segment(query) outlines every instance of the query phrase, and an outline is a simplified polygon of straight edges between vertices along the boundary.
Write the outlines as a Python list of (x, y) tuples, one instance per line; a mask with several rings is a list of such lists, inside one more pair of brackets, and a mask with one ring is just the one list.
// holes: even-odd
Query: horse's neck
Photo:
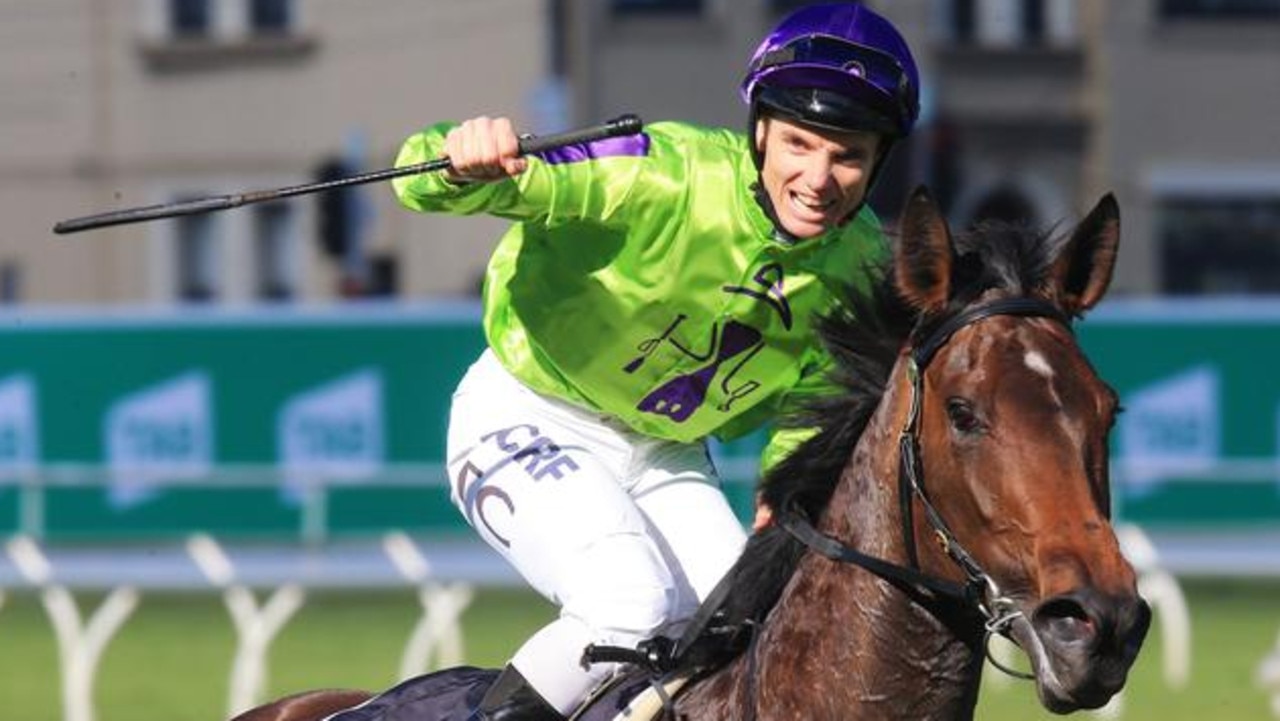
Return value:
[[(757, 650), (761, 685), (773, 696), (784, 694), (779, 685), (795, 688), (794, 710), (808, 709), (816, 703), (831, 712), (806, 710), (802, 717), (817, 719), (971, 719), (980, 659), (975, 657), (973, 639), (959, 639), (936, 617), (863, 568), (808, 553), (772, 615)], [(822, 531), (863, 552), (902, 565), (909, 564), (902, 537), (897, 484), (897, 441), (900, 395), (891, 391), (868, 426), (819, 526)], [(773, 718), (785, 718), (787, 702), (782, 702)]]

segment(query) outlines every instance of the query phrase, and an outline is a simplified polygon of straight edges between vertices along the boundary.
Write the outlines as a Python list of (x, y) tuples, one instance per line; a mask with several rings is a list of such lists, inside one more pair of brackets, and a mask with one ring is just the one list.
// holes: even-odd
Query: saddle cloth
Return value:
[[(499, 670), (462, 666), (410, 678), (357, 706), (331, 715), (325, 721), (466, 721), (488, 688), (499, 675)], [(664, 697), (669, 700), (689, 681), (690, 675), (677, 675), (658, 682), (641, 670), (613, 677), (588, 699), (582, 708), (571, 717), (571, 721), (657, 721), (663, 717)]]

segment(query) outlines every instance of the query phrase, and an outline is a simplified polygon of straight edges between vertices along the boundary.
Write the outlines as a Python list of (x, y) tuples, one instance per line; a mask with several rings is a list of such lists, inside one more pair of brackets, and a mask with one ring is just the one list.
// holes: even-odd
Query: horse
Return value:
[[(731, 654), (684, 654), (685, 685), (666, 707), (667, 718), (738, 720), (972, 719), (989, 638), (997, 633), (1013, 640), (1028, 658), (1032, 678), (1041, 704), (1056, 714), (1101, 707), (1123, 687), (1152, 618), (1111, 526), (1107, 438), (1118, 408), (1118, 396), (1101, 380), (1072, 335), (1072, 322), (1101, 301), (1110, 283), (1119, 245), (1119, 206), (1109, 193), (1069, 232), (1057, 234), (1010, 223), (988, 223), (954, 236), (927, 189), (911, 193), (899, 218), (894, 246), (874, 293), (855, 294), (819, 321), (818, 328), (834, 362), (829, 376), (839, 392), (813, 397), (785, 422), (816, 432), (762, 479), (758, 493), (774, 519), (753, 536), (722, 584), (726, 590), (716, 623), (742, 630)], [(309, 703), (332, 709), (368, 697), (321, 690), (255, 709), (234, 721), (315, 721), (326, 714), (304, 710)]]

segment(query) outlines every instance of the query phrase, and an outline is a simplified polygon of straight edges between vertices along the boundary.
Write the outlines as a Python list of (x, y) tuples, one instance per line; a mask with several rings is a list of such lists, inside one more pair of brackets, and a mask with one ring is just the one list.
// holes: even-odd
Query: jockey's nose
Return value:
[(809, 192), (820, 197), (832, 183), (832, 168), (833, 164), (829, 159), (821, 157), (815, 157), (810, 159), (803, 175), (803, 182)]

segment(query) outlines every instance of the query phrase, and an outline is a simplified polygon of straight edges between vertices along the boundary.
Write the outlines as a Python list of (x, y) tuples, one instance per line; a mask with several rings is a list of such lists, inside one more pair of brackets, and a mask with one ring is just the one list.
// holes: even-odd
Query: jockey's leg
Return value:
[[(655, 634), (692, 602), (682, 574), (674, 573), (654, 526), (624, 488), (645, 467), (644, 438), (593, 414), (537, 395), (517, 383), (487, 354), (473, 367), (455, 395), (448, 453), (454, 500), (483, 538), (500, 553), (541, 593), (561, 607), (561, 616), (527, 641), (514, 656), (511, 663), (552, 707), (567, 715), (611, 669), (606, 665), (580, 666), (581, 651), (590, 643), (631, 646)], [(693, 455), (703, 474), (711, 472), (704, 452)]]
[(644, 451), (641, 464), (645, 467), (634, 479), (629, 491), (653, 528), (661, 549), (681, 589), (685, 589), (678, 614), (679, 620), (684, 620), (696, 613), (697, 605), (706, 598), (738, 558), (746, 541), (746, 534), (741, 520), (736, 516), (719, 486), (719, 481), (703, 447), (650, 440)]

